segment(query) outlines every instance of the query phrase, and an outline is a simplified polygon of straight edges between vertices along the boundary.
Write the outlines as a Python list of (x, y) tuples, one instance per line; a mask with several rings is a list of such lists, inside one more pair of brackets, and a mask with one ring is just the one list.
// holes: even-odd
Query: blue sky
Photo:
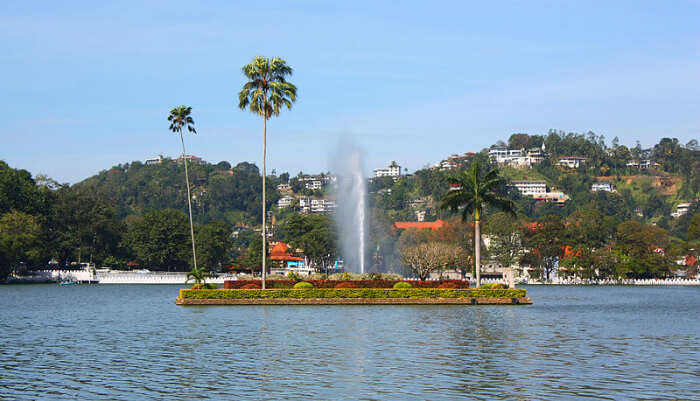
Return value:
[(329, 170), (340, 144), (351, 140), (365, 148), (367, 169), (383, 166), (394, 160), (412, 171), (456, 153), (477, 151), (516, 132), (544, 133), (551, 128), (577, 132), (593, 131), (632, 146), (638, 140), (647, 147), (665, 136), (677, 137), (684, 143), (700, 136), (700, 2), (584, 1), (451, 2), (298, 1), (260, 2), (120, 2), (3, 2), (0, 6), (0, 102), (5, 114), (0, 121), (0, 157), (12, 166), (46, 174), (62, 182), (75, 182), (115, 165), (156, 155), (176, 156), (180, 153), (178, 137), (168, 131), (167, 114), (174, 105), (191, 105), (199, 135), (186, 137), (188, 152), (210, 161), (250, 161), (260, 165), (262, 120), (237, 108), (236, 95), (245, 81), (239, 69), (256, 55), (284, 57), (295, 71), (292, 81), (300, 88), (294, 109), (269, 122), (268, 166), (280, 172), (315, 172)]

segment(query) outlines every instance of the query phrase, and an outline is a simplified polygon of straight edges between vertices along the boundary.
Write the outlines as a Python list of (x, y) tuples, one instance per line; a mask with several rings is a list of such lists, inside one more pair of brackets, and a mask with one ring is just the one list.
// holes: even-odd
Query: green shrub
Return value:
[(301, 280), (301, 278), (297, 273), (293, 271), (289, 271), (286, 276), (287, 279), (297, 281)]
[(296, 283), (293, 288), (294, 289), (312, 289), (314, 288), (312, 284), (311, 283), (302, 281), (303, 282)]
[(180, 299), (249, 299), (330, 298), (473, 298), (520, 298), (526, 296), (526, 289), (455, 289), (421, 288), (389, 289), (385, 288), (313, 288), (301, 291), (291, 289), (232, 289), (202, 290), (180, 289)]
[(478, 288), (483, 289), (492, 289), (494, 284), (483, 284)]
[(405, 289), (412, 288), (412, 286), (410, 283), (406, 282), (399, 282), (395, 284), (394, 283), (393, 289)]

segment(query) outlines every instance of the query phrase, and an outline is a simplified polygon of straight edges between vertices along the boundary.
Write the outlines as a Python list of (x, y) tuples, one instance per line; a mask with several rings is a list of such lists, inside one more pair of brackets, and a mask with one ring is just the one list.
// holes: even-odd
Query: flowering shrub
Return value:
[(336, 285), (335, 286), (334, 288), (358, 288), (358, 286), (355, 282), (351, 281), (342, 281)]
[(250, 283), (245, 285), (239, 288), (243, 289), (261, 289), (261, 285), (253, 283)]
[[(350, 280), (346, 281), (330, 280), (305, 280), (317, 288), (335, 288), (342, 283), (351, 283), (355, 286), (339, 287), (342, 288), (392, 288), (399, 280)], [(447, 288), (469, 288), (469, 282), (460, 280), (426, 281), (421, 281), (415, 280), (408, 283), (414, 288), (436, 288), (447, 283), (453, 283), (454, 287), (451, 286)], [(272, 289), (288, 289), (293, 288), (297, 281), (289, 280), (266, 280), (266, 287)], [(224, 289), (239, 289), (248, 284), (254, 284), (261, 285), (261, 280), (227, 280), (224, 284)]]
[(526, 289), (455, 289), (421, 288), (392, 289), (382, 288), (359, 288), (355, 289), (349, 288), (336, 289), (322, 288), (313, 288), (303, 291), (288, 289), (253, 290), (242, 291), (238, 290), (202, 290), (180, 289), (180, 299), (271, 299), (280, 298), (284, 299), (297, 298), (469, 298), (473, 297), (480, 298), (520, 298), (526, 296)]

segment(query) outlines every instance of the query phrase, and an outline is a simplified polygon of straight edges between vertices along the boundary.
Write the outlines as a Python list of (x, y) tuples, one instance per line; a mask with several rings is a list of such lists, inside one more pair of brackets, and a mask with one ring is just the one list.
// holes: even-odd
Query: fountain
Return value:
[(364, 273), (366, 260), (365, 253), (366, 231), (366, 212), (367, 190), (366, 180), (364, 176), (363, 161), (364, 152), (360, 148), (351, 145), (342, 147), (342, 152), (336, 160), (337, 164), (336, 169), (338, 174), (337, 207), (336, 219), (340, 240), (341, 250), (344, 262), (345, 270), (356, 273)]

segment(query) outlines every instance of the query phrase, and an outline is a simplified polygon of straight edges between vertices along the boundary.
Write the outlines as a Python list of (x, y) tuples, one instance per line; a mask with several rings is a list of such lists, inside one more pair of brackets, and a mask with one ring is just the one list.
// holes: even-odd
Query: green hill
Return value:
[[(113, 167), (74, 185), (75, 189), (88, 189), (100, 195), (114, 204), (117, 217), (121, 219), (130, 215), (141, 215), (150, 211), (172, 208), (187, 212), (184, 166), (170, 159), (164, 159), (160, 164), (146, 165), (137, 161)], [(253, 163), (241, 162), (232, 168), (228, 162), (222, 162), (215, 165), (207, 163), (189, 163), (189, 173), (193, 202), (193, 219), (200, 224), (215, 221), (225, 221), (232, 225), (251, 225), (260, 220), (261, 180), (259, 169)], [(276, 202), (279, 197), (271, 178), (268, 187), (268, 206)]]

